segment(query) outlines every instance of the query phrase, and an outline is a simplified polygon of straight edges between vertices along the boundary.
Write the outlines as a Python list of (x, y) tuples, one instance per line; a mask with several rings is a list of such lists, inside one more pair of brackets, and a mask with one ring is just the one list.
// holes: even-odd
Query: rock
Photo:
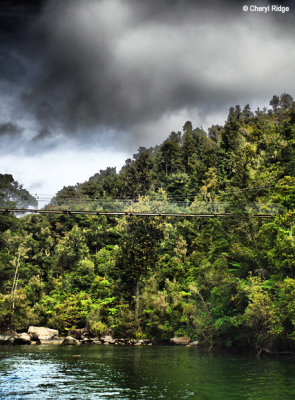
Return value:
[(12, 339), (12, 336), (8, 334), (7, 334), (3, 333), (5, 334), (0, 334), (0, 342), (1, 346), (3, 344), (7, 344), (8, 341), (11, 337)]
[(46, 340), (42, 340), (38, 341), (38, 344), (45, 345), (58, 345), (62, 344), (62, 343), (64, 339), (62, 338), (56, 338), (58, 339)]
[(82, 329), (73, 329), (69, 330), (68, 335), (69, 336), (73, 337), (78, 340), (87, 339), (89, 338), (89, 332), (87, 332), (84, 328)]
[(139, 340), (135, 340), (135, 342), (133, 343), (135, 346), (144, 345), (145, 343), (145, 341), (141, 339)]
[[(95, 338), (91, 338), (91, 336), (89, 332), (84, 332), (86, 333), (82, 335), (80, 340), (92, 340)], [(73, 337), (75, 337), (74, 335)]]
[(170, 343), (177, 345), (188, 345), (190, 343), (190, 339), (187, 337), (175, 337), (170, 339)]
[(27, 333), (19, 333), (21, 334), (17, 334), (14, 339), (14, 344), (21, 345), (25, 344), (27, 345), (31, 344), (31, 338), (29, 334)]
[(114, 338), (110, 335), (106, 335), (106, 336), (101, 338), (101, 340), (105, 343), (103, 344), (107, 343), (110, 344), (114, 344), (116, 342)]
[(15, 338), (17, 334), (16, 332), (12, 331), (8, 331), (0, 334), (0, 345), (14, 344)]
[(93, 340), (93, 344), (101, 344), (103, 343), (99, 340)]
[(198, 346), (199, 344), (199, 342), (197, 341), (192, 341), (194, 342), (190, 342), (189, 345), (192, 346)]
[(93, 343), (93, 339), (89, 338), (82, 338), (81, 343), (84, 344), (89, 344)]
[(67, 336), (62, 342), (61, 344), (64, 345), (78, 345), (81, 343), (78, 340), (71, 336)]
[(28, 334), (30, 335), (31, 340), (39, 340), (40, 342), (45, 341), (52, 340), (58, 338), (58, 334), (59, 334), (58, 330), (56, 330), (44, 327), (40, 327), (30, 326), (28, 330)]

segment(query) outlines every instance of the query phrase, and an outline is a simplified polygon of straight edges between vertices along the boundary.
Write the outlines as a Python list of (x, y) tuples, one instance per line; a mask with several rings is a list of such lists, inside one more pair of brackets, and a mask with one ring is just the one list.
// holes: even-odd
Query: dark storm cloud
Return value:
[(18, 152), (25, 142), (24, 133), (25, 132), (24, 128), (15, 123), (11, 122), (4, 122), (0, 124), (0, 154), (3, 155), (11, 153), (15, 153)]
[(53, 138), (53, 134), (52, 133), (49, 129), (45, 128), (41, 128), (37, 135), (33, 137), (32, 142), (39, 142), (44, 140)]
[(23, 132), (23, 128), (22, 128), (16, 124), (11, 122), (0, 123), (0, 138), (4, 136), (15, 137), (21, 135)]
[[(34, 32), (38, 40), (38, 52), (43, 64), (35, 73), (35, 82), (27, 87), (22, 97), (26, 110), (33, 114), (41, 126), (46, 126), (51, 132), (59, 128), (68, 135), (80, 137), (90, 132), (99, 132), (103, 140), (113, 140), (116, 134), (120, 144), (136, 140), (139, 146), (144, 137), (149, 136), (152, 142), (159, 134), (159, 127), (163, 128), (172, 115), (192, 116), (197, 115), (208, 116), (226, 110), (230, 105), (243, 104), (253, 101), (264, 101), (273, 95), (288, 92), (294, 93), (293, 70), (295, 61), (294, 32), (294, 9), (287, 15), (267, 15), (242, 12), (242, 3), (238, 1), (142, 0), (73, 0), (55, 1), (51, 0), (38, 20)], [(36, 143), (49, 138), (41, 133), (32, 140)], [(162, 137), (170, 133), (162, 132)]]
[[(3, 155), (11, 153), (17, 153), (20, 155), (34, 156), (37, 154), (41, 154), (57, 147), (57, 138), (53, 135), (49, 129), (45, 128), (40, 129), (34, 136), (26, 129), (15, 123), (11, 122), (5, 122), (0, 124), (0, 154)], [(60, 142), (62, 142), (62, 138), (60, 138)]]

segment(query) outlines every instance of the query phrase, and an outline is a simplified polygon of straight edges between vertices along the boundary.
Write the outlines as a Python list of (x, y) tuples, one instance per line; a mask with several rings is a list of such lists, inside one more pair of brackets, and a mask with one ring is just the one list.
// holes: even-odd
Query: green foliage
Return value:
[(0, 324), (1, 330), (13, 329), (22, 331), (28, 329), (29, 325), (34, 325), (38, 324), (39, 320), (37, 315), (29, 304), (26, 294), (22, 290), (18, 290), (11, 294), (0, 294)]
[(72, 294), (67, 295), (64, 293), (55, 293), (50, 296), (43, 296), (39, 304), (35, 307), (40, 314), (44, 322), (50, 327), (58, 330), (62, 333), (64, 333), (71, 329), (82, 328), (85, 326), (87, 316), (91, 310), (92, 304), (91, 296), (88, 293), (80, 292), (74, 295)]
[[(207, 133), (187, 121), (183, 127), (183, 132), (174, 132), (158, 146), (148, 149), (141, 147), (132, 159), (128, 159), (119, 173), (113, 167), (102, 170), (83, 183), (63, 188), (47, 207), (70, 208), (88, 207), (93, 210), (99, 209), (99, 201), (115, 198), (132, 199), (128, 212), (149, 212), (157, 208), (157, 202), (169, 202), (170, 211), (175, 210), (177, 201), (184, 201), (183, 207), (195, 210), (203, 204), (214, 211), (218, 202), (224, 212), (234, 213), (230, 217), (214, 218), (180, 218), (125, 215), (121, 217), (74, 215), (29, 215), (19, 218), (9, 214), (0, 216), (0, 328), (24, 329), (30, 324), (37, 323), (58, 329), (65, 334), (69, 329), (87, 327), (92, 335), (99, 336), (109, 333), (121, 337), (146, 337), (165, 340), (178, 335), (188, 336), (210, 350), (213, 346), (279, 350), (295, 350), (295, 224), (295, 103), (290, 95), (273, 96), (270, 102), (272, 109), (252, 112), (249, 105), (232, 107), (224, 126), (212, 126)], [(9, 175), (0, 175), (0, 201), (3, 206), (36, 205), (31, 195)], [(255, 203), (263, 204), (266, 210), (276, 205), (280, 211), (272, 219), (259, 219), (255, 218)]]
[(18, 182), (14, 180), (13, 176), (9, 174), (0, 174), (0, 206), (7, 208), (23, 207), (25, 208), (29, 206), (37, 206), (37, 200), (25, 189)]

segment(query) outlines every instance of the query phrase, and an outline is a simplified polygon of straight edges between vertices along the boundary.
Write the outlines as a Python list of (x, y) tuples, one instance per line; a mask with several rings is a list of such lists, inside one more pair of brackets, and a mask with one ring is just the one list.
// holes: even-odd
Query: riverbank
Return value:
[(93, 337), (90, 332), (85, 329), (75, 329), (69, 330), (67, 336), (60, 336), (59, 331), (51, 328), (30, 326), (26, 332), (17, 332), (12, 330), (0, 333), (0, 345), (25, 345), (36, 346), (45, 345), (64, 346), (95, 345), (135, 346), (167, 346), (198, 347), (199, 352), (211, 352), (217, 354), (238, 354), (242, 355), (249, 354), (255, 355), (259, 358), (270, 357), (295, 357), (295, 353), (291, 351), (273, 351), (270, 349), (262, 347), (252, 348), (236, 348), (212, 347), (208, 348), (200, 345), (198, 341), (192, 341), (187, 337), (174, 337), (169, 340), (142, 339), (128, 338), (116, 338), (109, 334), (101, 337)]
[(162, 342), (149, 339), (119, 338), (115, 338), (111, 335), (107, 335), (99, 337), (92, 337), (90, 333), (85, 329), (74, 329), (69, 331), (67, 337), (59, 336), (59, 331), (51, 328), (30, 326), (26, 332), (7, 331), (0, 334), (0, 345), (78, 345), (85, 344), (108, 345), (123, 345), (144, 346), (151, 346), (154, 344), (167, 344), (179, 346), (198, 346), (198, 341), (190, 341), (190, 339), (186, 337), (176, 337), (172, 338), (168, 341)]

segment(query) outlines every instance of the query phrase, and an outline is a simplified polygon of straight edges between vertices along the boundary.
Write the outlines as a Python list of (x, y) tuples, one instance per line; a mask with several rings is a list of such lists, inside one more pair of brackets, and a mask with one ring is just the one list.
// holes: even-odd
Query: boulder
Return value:
[(198, 346), (199, 345), (199, 341), (192, 341), (194, 342), (190, 342), (189, 345), (192, 346)]
[(101, 339), (104, 343), (104, 344), (108, 343), (109, 344), (114, 344), (116, 342), (114, 338), (110, 335), (106, 335), (106, 336), (101, 338)]
[(187, 337), (183, 337), (184, 336), (180, 337), (175, 337), (170, 339), (170, 343), (177, 345), (188, 345), (190, 343), (190, 339)]
[(42, 342), (43, 341), (49, 341), (58, 338), (58, 334), (59, 334), (58, 330), (56, 330), (44, 327), (40, 327), (30, 326), (28, 330), (28, 334), (30, 335), (31, 340), (34, 340)]
[(37, 341), (36, 344), (47, 345), (58, 345), (62, 344), (63, 338), (56, 338), (58, 339), (45, 340)]
[(126, 345), (127, 341), (128, 340), (122, 339), (117, 339), (117, 343), (120, 345)]
[(28, 345), (31, 344), (31, 338), (29, 334), (27, 333), (19, 333), (21, 334), (17, 334), (14, 339), (14, 344), (22, 345), (24, 344)]
[(69, 336), (67, 337), (63, 340), (61, 344), (64, 345), (77, 345), (81, 343), (78, 340), (71, 336)]
[(102, 342), (100, 340), (96, 339), (94, 339), (93, 342), (93, 344), (102, 344)]
[(0, 345), (3, 345), (14, 344), (15, 338), (17, 334), (13, 331), (8, 331), (6, 332), (2, 332), (0, 335)]
[(94, 340), (91, 338), (85, 338), (83, 337), (81, 341), (82, 344), (89, 344), (93, 343)]
[(73, 329), (69, 330), (68, 335), (69, 336), (73, 337), (78, 340), (80, 340), (84, 339), (89, 338), (89, 332), (87, 332), (84, 328), (82, 329)]
[(137, 340), (136, 339), (134, 343), (132, 343), (136, 346), (143, 345), (145, 344), (145, 341), (141, 339)]

